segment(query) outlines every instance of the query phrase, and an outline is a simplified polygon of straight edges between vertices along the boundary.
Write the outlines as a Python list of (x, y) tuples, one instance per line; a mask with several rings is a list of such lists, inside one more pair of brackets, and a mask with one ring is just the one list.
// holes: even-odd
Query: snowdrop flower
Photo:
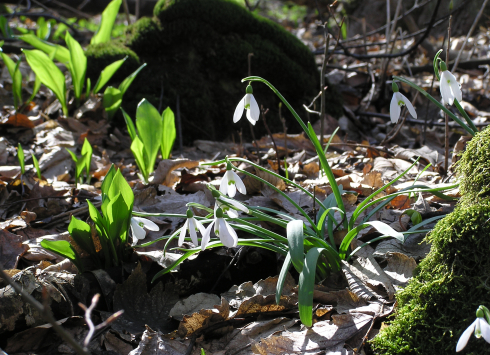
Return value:
[(462, 93), (461, 88), (458, 82), (453, 74), (447, 70), (445, 62), (441, 61), (440, 67), (442, 72), (440, 78), (440, 89), (442, 100), (443, 105), (447, 104), (452, 105), (455, 99), (461, 102), (462, 100)]
[[(238, 218), (238, 210), (242, 211), (248, 214), (250, 210), (246, 206), (239, 202), (225, 197), (221, 195), (218, 191), (214, 190), (212, 192), (213, 197), (215, 197), (216, 201), (214, 210), (216, 211), (219, 207), (224, 212), (231, 218)], [(235, 208), (232, 208), (224, 203), (225, 202), (233, 206)]]
[(160, 229), (159, 228), (155, 223), (148, 219), (139, 217), (132, 217), (131, 219), (131, 223), (130, 227), (131, 229), (131, 233), (133, 237), (133, 244), (131, 245), (136, 245), (137, 241), (145, 238), (146, 234), (145, 228), (152, 231), (157, 231)]
[(214, 226), (215, 235), (219, 237), (224, 246), (229, 247), (233, 247), (237, 246), (238, 241), (238, 237), (236, 233), (230, 225), (224, 220), (223, 216), (223, 212), (221, 208), (217, 208), (215, 212), (215, 218), (207, 227), (203, 235), (201, 243), (201, 249), (205, 250), (206, 247), (210, 240), (210, 236), (212, 227)]
[(232, 166), (230, 162), (227, 162), (227, 170), (221, 181), (219, 191), (225, 194), (232, 198), (236, 195), (236, 190), (243, 194), (246, 194), (246, 188), (244, 184), (238, 175), (232, 170)]
[(253, 95), (253, 90), (251, 85), (249, 84), (246, 89), (246, 94), (238, 104), (235, 110), (233, 120), (234, 123), (238, 122), (241, 118), (243, 114), (244, 108), (246, 111), (246, 116), (249, 121), (253, 126), (258, 121), (260, 114), (260, 110), (258, 105)]
[(392, 123), (397, 123), (399, 119), (401, 111), (401, 106), (405, 104), (407, 108), (412, 117), (417, 118), (416, 112), (413, 106), (409, 100), (404, 95), (400, 93), (397, 84), (394, 82), (392, 82), (392, 86), (394, 94), (390, 105), (390, 116)]
[(189, 209), (187, 211), (187, 219), (185, 223), (181, 229), (178, 242), (178, 246), (181, 246), (183, 244), (185, 236), (188, 229), (192, 241), (195, 246), (199, 245), (196, 232), (199, 231), (204, 236), (205, 229), (203, 225), (199, 221), (194, 218), (193, 212)]
[(472, 333), (478, 338), (483, 337), (487, 343), (490, 343), (490, 326), (484, 316), (484, 312), (482, 306), (480, 306), (476, 313), (477, 318), (462, 334), (459, 339), (456, 348), (456, 352), (459, 352), (464, 349), (467, 344)]

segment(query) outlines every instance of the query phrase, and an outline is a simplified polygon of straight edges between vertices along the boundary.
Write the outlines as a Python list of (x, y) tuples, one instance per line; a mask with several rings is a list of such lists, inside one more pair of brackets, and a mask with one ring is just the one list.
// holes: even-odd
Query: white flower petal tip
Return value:
[(455, 99), (461, 102), (462, 100), (462, 93), (461, 88), (458, 82), (453, 74), (447, 70), (446, 70), (441, 73), (440, 80), (440, 91), (442, 100), (441, 100), (444, 105), (447, 104), (452, 105)]
[(487, 343), (490, 343), (490, 326), (484, 317), (477, 317), (475, 321), (463, 332), (458, 341), (456, 348), (456, 352), (462, 351), (466, 346), (472, 334), (474, 334), (478, 338), (483, 337)]
[(220, 192), (233, 198), (235, 196), (237, 189), (241, 194), (246, 194), (246, 190), (245, 186), (238, 175), (232, 170), (227, 170), (221, 181), (219, 190)]
[(145, 238), (146, 234), (145, 228), (152, 231), (158, 231), (159, 229), (158, 225), (148, 219), (139, 217), (132, 217), (131, 219), (131, 223), (130, 227), (131, 227), (132, 236), (134, 237), (133, 244), (134, 245), (136, 244), (136, 240)]
[(399, 119), (401, 111), (401, 106), (405, 105), (407, 108), (410, 114), (413, 118), (417, 118), (417, 115), (415, 110), (409, 99), (399, 92), (395, 92), (393, 95), (390, 105), (390, 118), (392, 123), (397, 123)]
[(249, 121), (253, 126), (257, 122), (260, 116), (260, 109), (257, 102), (252, 94), (246, 94), (238, 104), (236, 108), (234, 113), (233, 122), (235, 123), (239, 121), (243, 115), (243, 110), (247, 111), (246, 116)]
[(206, 230), (202, 224), (202, 223), (197, 220), (193, 217), (189, 218), (188, 218), (183, 226), (179, 235), (178, 246), (182, 246), (182, 245), (184, 241), (188, 230), (189, 232), (192, 243), (197, 246), (199, 245), (199, 244), (197, 236), (197, 232), (200, 232), (203, 237), (204, 235)]

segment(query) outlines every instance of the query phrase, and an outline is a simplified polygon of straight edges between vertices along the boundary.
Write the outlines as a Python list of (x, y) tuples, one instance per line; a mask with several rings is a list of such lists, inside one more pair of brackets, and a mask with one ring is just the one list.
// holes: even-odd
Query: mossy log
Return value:
[[(371, 343), (375, 353), (380, 355), (409, 354), (429, 355), (455, 353), (456, 344), (463, 331), (474, 321), (476, 311), (479, 305), (490, 306), (490, 127), (475, 136), (469, 143), (458, 165), (462, 197), (457, 208), (438, 223), (426, 239), (431, 244), (431, 250), (427, 257), (421, 262), (406, 288), (397, 294), (398, 305), (394, 318), (388, 327), (382, 329)], [(464, 351), (465, 354), (490, 354), (490, 346), (484, 341), (472, 337)]]
[[(300, 114), (304, 113), (303, 104), (309, 102), (319, 90), (319, 75), (313, 55), (297, 38), (278, 25), (269, 20), (256, 15), (230, 0), (162, 0), (155, 6), (153, 18), (143, 18), (129, 28), (124, 39), (105, 46), (90, 47), (87, 51), (90, 71), (89, 76), (95, 77), (106, 63), (130, 55), (131, 63), (125, 63), (115, 81), (121, 80), (141, 63), (145, 62), (149, 65), (140, 73), (123, 98), (123, 108), (134, 115), (136, 104), (144, 97), (158, 107), (161, 101), (162, 110), (169, 105), (176, 112), (176, 101), (179, 96), (184, 138), (188, 144), (195, 139), (222, 139), (241, 129), (245, 135), (249, 134), (248, 122), (244, 119), (237, 124), (233, 124), (232, 117), (236, 106), (245, 93), (246, 84), (240, 80), (248, 75), (248, 54), (252, 53), (251, 74), (266, 78), (279, 90)], [(276, 131), (282, 129), (277, 113), (279, 100), (264, 84), (255, 83), (254, 94), (259, 104), (271, 110), (267, 117), (269, 123)], [(327, 112), (337, 117), (343, 112), (339, 97), (330, 89)], [(299, 131), (299, 126), (288, 112), (283, 111), (290, 132)], [(256, 126), (256, 135), (266, 134), (261, 121)]]

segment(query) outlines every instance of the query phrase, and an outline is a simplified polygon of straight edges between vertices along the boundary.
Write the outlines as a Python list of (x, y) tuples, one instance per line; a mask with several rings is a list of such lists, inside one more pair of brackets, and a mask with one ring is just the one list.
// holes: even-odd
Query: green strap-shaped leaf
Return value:
[(148, 181), (148, 174), (147, 169), (145, 163), (145, 148), (138, 136), (136, 136), (133, 141), (130, 148), (135, 158), (137, 164), (144, 179), (146, 184)]
[(138, 73), (148, 64), (144, 63), (135, 71), (126, 78), (123, 81), (119, 86), (119, 90), (120, 90), (123, 96), (129, 87), (138, 74)]
[(108, 116), (108, 119), (111, 120), (121, 105), (122, 103), (122, 93), (119, 89), (109, 86), (104, 92), (103, 101), (103, 105)]
[(114, 62), (103, 69), (95, 85), (93, 92), (95, 94), (97, 94), (102, 88), (111, 78), (115, 73), (121, 66), (127, 58), (127, 55), (126, 57), (120, 60)]
[(349, 231), (343, 240), (339, 248), (339, 256), (342, 260), (346, 259), (347, 254), (350, 244), (359, 232), (361, 230), (369, 226), (371, 226), (378, 230), (381, 234), (391, 236), (397, 239), (403, 243), (405, 239), (403, 234), (395, 230), (387, 224), (380, 221), (369, 221), (364, 223)]
[(43, 41), (31, 33), (27, 33), (29, 34), (24, 34), (18, 37), (25, 42), (31, 45), (35, 48), (40, 50), (49, 55), (54, 54), (54, 59), (62, 63), (67, 64), (70, 60), (70, 53), (68, 49), (62, 46)]
[(43, 40), (47, 40), (49, 38), (51, 31), (51, 24), (48, 20), (47, 22), (44, 17), (40, 17), (37, 21), (37, 25), (38, 27), (36, 31), (36, 36)]
[(289, 248), (289, 254), (291, 258), (291, 262), (298, 273), (302, 272), (304, 261), (304, 240), (303, 225), (303, 221), (299, 220), (295, 220), (287, 223), (287, 236)]
[(148, 176), (153, 171), (157, 155), (161, 145), (162, 129), (162, 119), (158, 111), (150, 102), (144, 99), (138, 104), (136, 115), (136, 124), (138, 135), (145, 147), (144, 154), (144, 159), (146, 171), (144, 175)]
[(12, 88), (14, 99), (14, 105), (17, 110), (22, 103), (22, 76), (20, 71), (18, 67), (19, 67), (20, 60), (16, 63), (7, 55), (0, 50), (0, 54), (4, 62), (11, 77), (12, 81)]
[(66, 103), (66, 89), (65, 78), (62, 72), (46, 54), (38, 50), (23, 50), (28, 63), (37, 76), (39, 76), (41, 82), (54, 92), (61, 104), (63, 109), (63, 114), (67, 117), (68, 111)]
[(307, 327), (312, 327), (312, 316), (313, 296), (315, 280), (316, 269), (318, 258), (325, 249), (321, 248), (311, 248), (306, 255), (304, 266), (302, 272), (300, 273), (298, 285), (298, 305), (301, 322)]
[(94, 36), (92, 38), (90, 43), (93, 45), (95, 44), (108, 42), (111, 38), (112, 29), (121, 5), (122, 0), (112, 0), (108, 5), (104, 11), (103, 11), (100, 25)]
[(132, 190), (126, 180), (122, 175), (121, 170), (117, 170), (115, 174), (109, 189), (108, 196), (111, 201), (115, 198), (117, 198), (117, 194), (121, 194), (127, 206), (127, 208), (131, 213), (132, 209), (134, 200), (134, 195)]
[(91, 235), (91, 229), (89, 225), (85, 222), (76, 218), (75, 216), (72, 216), (70, 223), (68, 227), (68, 231), (75, 242), (83, 249), (88, 253), (95, 256), (96, 252), (94, 244)]
[(276, 304), (279, 304), (283, 289), (285, 280), (290, 266), (291, 264), (291, 256), (289, 252), (288, 252), (280, 271), (276, 287)]
[(17, 155), (20, 167), (21, 167), (21, 174), (24, 175), (25, 173), (25, 163), (24, 158), (25, 160), (24, 153), (23, 149), (20, 143), (18, 143), (18, 150)]
[(74, 94), (76, 99), (79, 100), (82, 94), (83, 87), (84, 85), (87, 66), (87, 59), (83, 50), (80, 44), (72, 37), (67, 30), (65, 38), (65, 41), (69, 49), (70, 53), (69, 69), (71, 73), (72, 78), (72, 82), (74, 89)]
[(176, 134), (175, 119), (173, 111), (168, 106), (162, 114), (163, 124), (163, 131), (161, 145), (161, 151), (163, 159), (169, 159), (172, 148), (176, 138)]
[(82, 156), (81, 159), (83, 160), (83, 164), (85, 168), (86, 178), (87, 184), (89, 184), (91, 178), (90, 173), (90, 169), (93, 151), (93, 149), (86, 137), (84, 141), (81, 152)]
[(137, 135), (136, 129), (133, 122), (131, 118), (122, 107), (120, 108), (123, 114), (123, 116), (125, 120), (128, 132), (132, 141), (134, 140)]
[(38, 160), (34, 154), (32, 155), (33, 163), (33, 164), (35, 168), (37, 175), (38, 179), (40, 180), (42, 179), (41, 172)]
[(51, 241), (43, 239), (40, 244), (44, 248), (55, 253), (72, 261), (75, 265), (81, 274), (84, 270), (80, 258), (69, 242), (64, 240), (55, 241)]

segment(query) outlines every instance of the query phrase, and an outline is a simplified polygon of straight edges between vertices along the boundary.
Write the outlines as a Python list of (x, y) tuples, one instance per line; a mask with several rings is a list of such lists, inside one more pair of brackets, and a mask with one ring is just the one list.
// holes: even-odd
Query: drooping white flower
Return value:
[(213, 225), (214, 227), (215, 236), (219, 237), (224, 246), (231, 248), (232, 247), (236, 247), (238, 242), (238, 236), (234, 230), (223, 217), (223, 211), (219, 207), (215, 212), (215, 218), (207, 227), (203, 235), (201, 243), (201, 249), (205, 250), (206, 247), (210, 240), (210, 236)]
[(133, 237), (133, 245), (136, 245), (137, 241), (145, 238), (146, 234), (145, 228), (152, 231), (157, 231), (160, 229), (159, 228), (155, 223), (148, 219), (139, 217), (132, 217), (131, 220), (131, 226), (130, 224), (131, 233)]
[(205, 228), (199, 221), (195, 219), (191, 210), (187, 210), (187, 219), (182, 228), (179, 236), (178, 245), (180, 247), (183, 243), (188, 229), (192, 240), (193, 244), (197, 246), (199, 245), (197, 237), (198, 230), (203, 236), (205, 232)]
[[(238, 218), (238, 210), (243, 211), (243, 212), (248, 214), (249, 210), (246, 206), (239, 202), (232, 199), (229, 199), (225, 197), (220, 195), (216, 196), (215, 197), (213, 192), (213, 196), (216, 198), (215, 209), (214, 207), (215, 213), (218, 208), (220, 208), (231, 218)], [(235, 208), (232, 208), (229, 206), (223, 203), (222, 201), (223, 201), (233, 206)], [(215, 192), (219, 194), (217, 191)]]
[(441, 73), (440, 80), (440, 89), (442, 100), (443, 105), (447, 104), (452, 105), (455, 99), (461, 102), (462, 100), (462, 93), (461, 88), (458, 82), (453, 74), (447, 70), (445, 70)]
[(392, 82), (393, 93), (394, 92), (390, 105), (390, 116), (392, 123), (397, 123), (399, 119), (401, 111), (401, 106), (405, 104), (409, 112), (413, 118), (417, 118), (416, 112), (409, 99), (399, 92), (398, 87), (395, 82)]
[(249, 84), (246, 89), (246, 95), (241, 99), (236, 108), (234, 114), (233, 121), (234, 123), (238, 122), (241, 118), (245, 109), (246, 111), (246, 116), (249, 121), (253, 126), (258, 121), (260, 114), (260, 110), (258, 105), (253, 95), (253, 90), (251, 85)]
[(232, 169), (231, 163), (227, 162), (227, 170), (221, 181), (220, 186), (220, 192), (227, 195), (232, 198), (235, 196), (237, 189), (241, 194), (246, 194), (246, 188), (244, 184), (240, 178)]
[(456, 352), (459, 352), (463, 350), (467, 344), (472, 333), (478, 338), (483, 337), (487, 343), (490, 343), (490, 326), (484, 316), (484, 313), (481, 305), (477, 311), (477, 317), (475, 321), (463, 332), (458, 341), (456, 348)]

